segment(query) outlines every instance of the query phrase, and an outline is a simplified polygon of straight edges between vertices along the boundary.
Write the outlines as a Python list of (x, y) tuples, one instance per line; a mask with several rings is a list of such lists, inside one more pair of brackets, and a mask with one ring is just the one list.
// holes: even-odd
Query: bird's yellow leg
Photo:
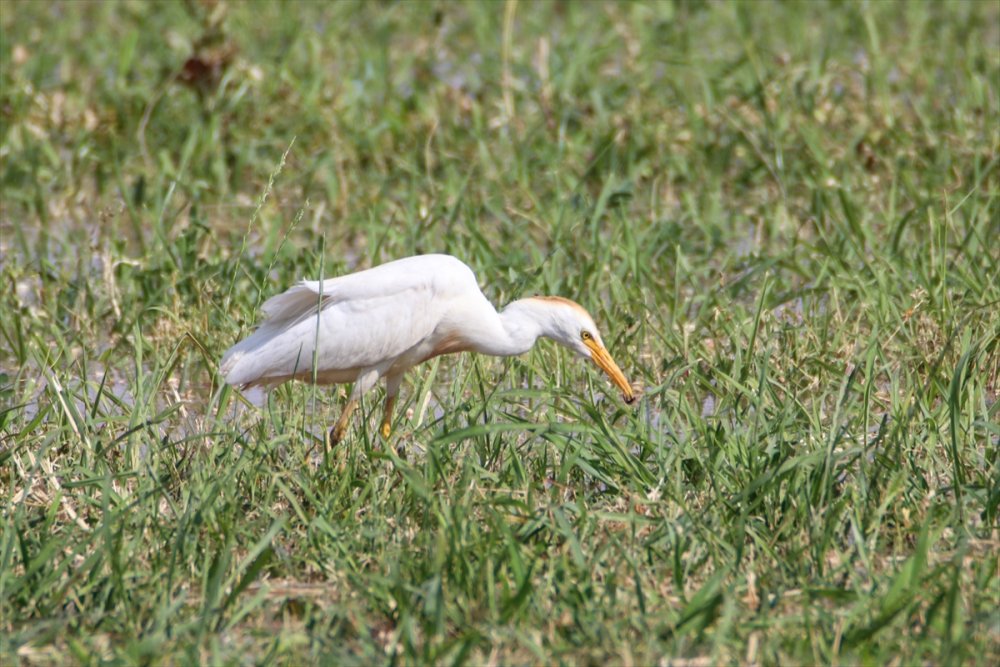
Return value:
[(391, 423), (393, 410), (396, 397), (395, 395), (390, 395), (386, 397), (384, 409), (384, 413), (380, 430), (381, 435), (384, 439), (388, 439), (391, 435), (392, 429)]
[(352, 397), (345, 406), (344, 409), (336, 423), (329, 433), (330, 445), (335, 445), (342, 441), (346, 433), (351, 415), (358, 404), (358, 400)]
[(402, 378), (401, 373), (386, 376), (386, 396), (384, 408), (384, 413), (380, 430), (381, 435), (384, 439), (388, 439), (392, 431), (392, 415)]
[(346, 433), (351, 416), (359, 404), (361, 396), (371, 389), (381, 376), (382, 369), (376, 367), (365, 370), (360, 374), (355, 382), (347, 403), (344, 409), (329, 435), (330, 444), (335, 445), (342, 441)]

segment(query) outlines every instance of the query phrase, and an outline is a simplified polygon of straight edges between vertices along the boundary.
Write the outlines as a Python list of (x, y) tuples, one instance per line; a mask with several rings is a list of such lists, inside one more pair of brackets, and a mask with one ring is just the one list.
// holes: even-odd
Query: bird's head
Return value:
[(584, 308), (571, 300), (560, 297), (533, 297), (530, 301), (543, 302), (547, 315), (544, 335), (569, 348), (581, 356), (592, 360), (622, 392), (624, 400), (631, 404), (635, 399), (634, 391), (604, 345), (594, 320)]

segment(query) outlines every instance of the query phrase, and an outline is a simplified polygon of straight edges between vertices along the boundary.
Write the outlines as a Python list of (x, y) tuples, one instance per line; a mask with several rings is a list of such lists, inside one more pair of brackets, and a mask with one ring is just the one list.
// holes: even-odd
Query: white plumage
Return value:
[(502, 357), (526, 353), (539, 337), (548, 337), (593, 360), (622, 391), (627, 402), (634, 400), (632, 389), (606, 349), (591, 317), (579, 304), (559, 297), (533, 297), (514, 301), (499, 314), (481, 292), (471, 268), (449, 255), (421, 255), (394, 261), (366, 270), (322, 281), (304, 281), (262, 304), (266, 319), (255, 332), (226, 351), (219, 369), (229, 384), (244, 388), (255, 386), (271, 387), (293, 379), (329, 384), (355, 382), (351, 396), (331, 434), (332, 442), (341, 440), (358, 399), (384, 376), (388, 387), (382, 433), (386, 438), (390, 434), (392, 409), (404, 372), (420, 362), (445, 353), (473, 351)]

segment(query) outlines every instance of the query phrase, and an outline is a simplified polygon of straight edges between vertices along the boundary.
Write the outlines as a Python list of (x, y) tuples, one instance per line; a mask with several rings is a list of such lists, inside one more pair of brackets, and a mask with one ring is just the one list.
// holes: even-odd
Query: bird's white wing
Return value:
[(269, 300), (261, 307), (268, 318), (252, 335), (227, 351), (223, 358), (221, 371), (229, 383), (235, 385), (274, 384), (312, 372), (314, 355), (316, 372), (328, 381), (339, 382), (351, 381), (358, 370), (388, 363), (417, 345), (433, 332), (453, 297), (478, 289), (472, 271), (452, 257), (436, 255), (408, 258), (356, 273), (323, 281), (306, 281)]
[[(459, 286), (465, 289), (476, 288), (476, 278), (470, 268), (455, 257), (441, 254), (427, 254), (399, 259), (365, 270), (320, 281), (301, 281), (300, 287), (311, 290), (315, 296), (320, 294), (334, 301), (374, 298), (395, 294), (422, 285), (428, 287), (437, 286), (439, 290)], [(285, 295), (278, 295), (264, 304), (261, 310), (270, 315), (269, 305)]]
[(314, 314), (318, 308), (324, 309), (338, 303), (366, 303), (370, 300), (395, 299), (407, 292), (428, 292), (441, 296), (477, 289), (473, 272), (458, 259), (448, 255), (433, 254), (410, 257), (390, 262), (362, 271), (321, 281), (304, 280), (285, 292), (270, 298), (262, 304), (261, 309), (268, 319), (266, 324), (287, 326)]

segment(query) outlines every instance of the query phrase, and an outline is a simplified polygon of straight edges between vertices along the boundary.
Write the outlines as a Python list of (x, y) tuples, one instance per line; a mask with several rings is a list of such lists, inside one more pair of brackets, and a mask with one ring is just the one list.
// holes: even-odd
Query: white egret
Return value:
[(593, 319), (578, 303), (556, 296), (529, 297), (514, 301), (498, 313), (479, 289), (473, 270), (456, 258), (441, 253), (403, 258), (366, 270), (322, 281), (305, 281), (268, 300), (261, 307), (267, 318), (252, 335), (230, 348), (223, 356), (220, 370), (227, 383), (243, 389), (258, 386), (269, 388), (293, 379), (326, 384), (354, 382), (348, 402), (329, 436), (333, 444), (343, 439), (351, 416), (361, 397), (384, 376), (387, 388), (381, 432), (386, 439), (390, 435), (393, 407), (404, 373), (415, 365), (442, 354), (470, 351), (499, 356), (512, 356), (527, 352), (540, 336), (550, 338), (597, 364), (623, 393), (624, 401), (631, 403), (636, 395), (605, 347)]

